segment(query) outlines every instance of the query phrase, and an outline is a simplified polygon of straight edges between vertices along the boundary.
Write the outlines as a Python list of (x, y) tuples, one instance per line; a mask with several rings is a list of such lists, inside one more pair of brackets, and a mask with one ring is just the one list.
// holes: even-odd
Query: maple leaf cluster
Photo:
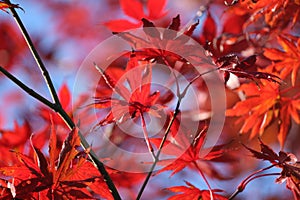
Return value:
[[(24, 198), (60, 199), (93, 198), (94, 193), (109, 196), (110, 192), (106, 189), (103, 179), (99, 173), (87, 159), (86, 154), (82, 154), (77, 149), (80, 145), (79, 137), (76, 130), (72, 131), (65, 140), (64, 145), (60, 152), (57, 143), (56, 133), (53, 128), (49, 143), (49, 158), (47, 159), (40, 149), (33, 146), (35, 156), (35, 160), (19, 152), (15, 152), (15, 153), (19, 160), (19, 164), (15, 166), (0, 168), (1, 175), (1, 199)], [(87, 187), (91, 188), (93, 192), (91, 193), (87, 188)]]
[[(173, 200), (178, 199), (232, 199), (242, 191), (246, 192), (241, 198), (248, 199), (246, 184), (265, 176), (277, 176), (275, 183), (286, 182), (287, 191), (293, 194), (294, 199), (300, 199), (299, 155), (300, 105), (300, 43), (299, 34), (300, 0), (215, 0), (202, 2), (191, 1), (187, 12), (178, 13), (178, 5), (185, 7), (187, 2), (159, 0), (128, 0), (91, 2), (39, 1), (35, 0), (31, 3), (48, 11), (52, 25), (45, 27), (33, 35), (35, 45), (57, 81), (65, 79), (59, 71), (75, 74), (82, 59), (82, 52), (89, 50), (101, 41), (112, 35), (126, 42), (131, 48), (123, 51), (121, 56), (105, 67), (93, 60), (89, 65), (99, 73), (84, 75), (99, 77), (95, 91), (87, 91), (74, 99), (67, 80), (62, 82), (57, 93), (59, 104), (55, 104), (77, 126), (70, 131), (70, 125), (58, 112), (46, 105), (34, 104), (30, 107), (26, 98), (10, 101), (15, 95), (0, 102), (3, 111), (0, 115), (0, 199), (114, 199), (103, 173), (93, 165), (90, 149), (105, 153), (97, 158), (104, 164), (109, 176), (124, 199), (152, 198)], [(30, 14), (29, 7), (5, 1), (0, 1), (1, 16), (0, 21), (0, 64), (6, 71), (19, 73), (31, 84), (39, 88), (42, 78), (37, 78), (33, 59), (28, 59), (29, 55), (26, 45), (16, 27), (2, 16), (16, 9)], [(221, 80), (227, 95), (222, 101), (228, 100), (226, 112), (212, 110), (212, 102), (204, 76), (215, 76)], [(226, 120), (218, 142), (213, 146), (206, 146), (210, 136), (209, 126), (214, 115), (223, 115)], [(153, 161), (141, 161), (132, 154), (130, 158), (113, 158), (114, 150), (148, 152)], [(136, 173), (120, 170), (134, 165), (151, 170)], [(262, 198), (282, 199), (287, 194), (290, 199), (292, 194), (274, 191), (276, 197), (266, 196)], [(91, 147), (83, 150), (81, 133), (91, 141)], [(5, 76), (0, 75), (0, 95), (4, 99)], [(256, 171), (259, 160), (269, 161), (271, 165)], [(259, 136), (261, 151), (256, 151), (252, 140)], [(14, 104), (18, 104), (17, 115), (12, 115), (8, 108)], [(280, 173), (265, 173), (272, 167), (280, 168)], [(230, 197), (235, 188), (232, 184), (244, 179)], [(90, 108), (96, 109), (96, 119), (91, 115)], [(135, 127), (121, 128), (130, 121)], [(247, 158), (247, 152), (252, 154), (257, 160)], [(116, 163), (116, 169), (111, 169), (108, 163)], [(77, 117), (79, 112), (83, 113), (83, 120)], [(282, 149), (277, 153), (273, 150), (278, 146)], [(164, 79), (159, 86), (154, 81)], [(244, 174), (253, 171), (249, 176), (243, 179)], [(50, 41), (44, 41), (47, 33)], [(106, 47), (113, 49), (118, 47), (113, 45)], [(88, 126), (88, 131), (79, 129)], [(201, 9), (192, 11), (193, 6)], [(73, 48), (74, 44), (82, 48)], [(100, 133), (94, 134), (99, 129)]]

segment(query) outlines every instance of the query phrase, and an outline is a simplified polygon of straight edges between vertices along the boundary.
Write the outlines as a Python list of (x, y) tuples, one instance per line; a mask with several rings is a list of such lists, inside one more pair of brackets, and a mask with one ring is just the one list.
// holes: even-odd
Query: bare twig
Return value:
[[(33, 43), (22, 21), (16, 11), (14, 7), (11, 7), (9, 8), (12, 13), (15, 20), (27, 44), (43, 76), (46, 82), (52, 97), (53, 102), (60, 104), (59, 102), (60, 102), (53, 84), (50, 76), (42, 60), (33, 44)], [(9, 4), (11, 4), (10, 0), (4, 0)]]
[(48, 100), (33, 90), (27, 86), (17, 78), (1, 66), (0, 67), (0, 72), (2, 73), (13, 82), (17, 85), (24, 91), (30, 95), (50, 108), (54, 110), (56, 110), (56, 105), (52, 103)]
[[(244, 191), (245, 188), (248, 183), (257, 178), (264, 176), (269, 176), (268, 174), (264, 174), (258, 175), (257, 174), (272, 168), (276, 165), (273, 164), (269, 166), (262, 169), (260, 169), (252, 173), (245, 178), (239, 185), (235, 191), (229, 198), (229, 200), (231, 200), (237, 196), (237, 195), (243, 191)], [(270, 176), (275, 174), (273, 174), (271, 172)], [(277, 175), (279, 174), (277, 173), (276, 173)]]
[[(7, 71), (4, 68), (0, 67), (0, 71), (27, 93), (59, 114), (59, 115), (65, 122), (70, 129), (76, 128), (73, 121), (70, 117), (62, 107), (51, 78), (42, 60), (33, 44), (31, 39), (26, 29), (16, 11), (14, 7), (10, 7), (10, 11), (11, 11), (13, 15), (15, 20), (19, 27), (27, 44), (30, 49), (33, 56), (47, 84), (49, 90), (52, 97), (53, 103), (46, 99), (24, 84), (18, 79)], [(102, 175), (113, 197), (118, 200), (121, 198), (116, 188), (104, 166), (104, 164), (100, 161), (98, 159), (95, 153), (91, 150), (89, 145), (82, 134), (78, 132), (81, 142), (81, 144), (84, 149), (89, 149), (89, 156), (95, 166)], [(9, 4), (12, 3), (8, 0), (4, 0)]]

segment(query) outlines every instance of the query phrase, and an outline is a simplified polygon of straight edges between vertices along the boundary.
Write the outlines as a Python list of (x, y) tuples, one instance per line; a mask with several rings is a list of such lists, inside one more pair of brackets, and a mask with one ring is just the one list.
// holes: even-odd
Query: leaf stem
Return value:
[[(255, 177), (257, 178), (261, 177), (260, 175), (254, 176), (259, 173), (267, 170), (272, 168), (277, 165), (272, 164), (272, 165), (269, 166), (262, 169), (260, 169), (252, 173), (245, 178), (239, 185), (236, 190), (229, 198), (229, 200), (231, 200), (245, 189), (246, 185), (251, 181), (255, 179)], [(265, 176), (267, 175), (265, 174), (264, 174)]]
[(236, 191), (228, 198), (228, 200), (232, 200), (233, 199), (240, 193), (244, 190), (247, 184), (251, 182), (251, 181), (256, 179), (259, 178), (269, 176), (277, 176), (282, 174), (279, 173), (271, 173), (267, 174), (262, 174), (252, 177), (245, 182), (244, 183), (244, 188), (242, 188), (238, 187)]
[(214, 200), (212, 189), (206, 177), (205, 176), (205, 175), (201, 169), (196, 161), (193, 161), (193, 163), (199, 172), (204, 181), (208, 187), (210, 194), (210, 199), (213, 200)]
[[(64, 120), (67, 125), (71, 130), (76, 127), (73, 121), (70, 117), (62, 107), (54, 86), (51, 78), (48, 71), (45, 66), (34, 45), (22, 21), (13, 7), (10, 7), (10, 11), (11, 11), (16, 22), (35, 60), (43, 76), (48, 88), (52, 98), (53, 103), (43, 97), (27, 86), (14, 76), (4, 69), (5, 68), (0, 67), (0, 71), (11, 80), (16, 84), (23, 90), (33, 97), (53, 110), (58, 113), (60, 117)], [(109, 189), (112, 195), (116, 200), (120, 200), (121, 198), (114, 184), (105, 168), (104, 164), (99, 160), (94, 152), (90, 149), (89, 152), (89, 156), (95, 166), (101, 174)], [(78, 132), (81, 142), (81, 146), (86, 150), (90, 148), (90, 147), (88, 143), (80, 132)], [(5, 2), (11, 4), (10, 0), (5, 0)]]

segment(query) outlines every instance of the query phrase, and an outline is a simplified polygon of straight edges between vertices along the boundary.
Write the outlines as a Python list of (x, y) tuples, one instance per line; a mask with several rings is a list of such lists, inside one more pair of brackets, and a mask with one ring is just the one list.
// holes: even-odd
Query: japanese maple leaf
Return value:
[[(277, 29), (281, 31), (283, 29), (291, 23), (293, 27), (299, 20), (300, 9), (299, 8), (300, 3), (296, 0), (258, 0), (260, 1), (246, 0), (241, 1), (237, 0), (234, 0), (228, 10), (228, 11), (238, 15), (250, 15), (249, 19), (244, 25), (245, 28), (252, 23), (257, 22), (258, 24), (258, 20), (263, 17), (264, 20), (267, 26), (273, 29)], [(261, 29), (261, 21), (260, 24)], [(226, 4), (229, 5), (229, 3)], [(227, 2), (229, 1), (224, 1)]]
[[(61, 102), (62, 108), (65, 110), (72, 116), (71, 109), (72, 111), (71, 104), (72, 104), (71, 93), (67, 85), (65, 84), (63, 84), (59, 90), (58, 92), (58, 96)], [(64, 121), (61, 118), (48, 108), (46, 107), (41, 107), (40, 110), (40, 116), (46, 120), (47, 121), (53, 121), (54, 124), (59, 124), (63, 126), (66, 126)], [(51, 113), (53, 114), (50, 114)]]
[[(281, 150), (278, 154), (273, 151), (269, 146), (265, 144), (259, 139), (260, 143), (260, 152), (245, 146), (252, 154), (255, 158), (264, 160), (268, 161), (272, 164), (271, 166), (258, 171), (259, 172), (261, 172), (269, 169), (274, 166), (282, 169), (280, 176), (276, 179), (276, 183), (282, 183), (286, 180), (286, 185), (288, 189), (292, 190), (292, 191), (294, 195), (294, 200), (299, 199), (300, 195), (300, 162), (298, 162), (296, 156), (290, 153), (285, 152)], [(243, 190), (245, 187), (247, 183), (249, 183), (248, 179), (253, 179), (257, 173), (254, 173), (246, 179), (241, 183), (239, 187)], [(259, 176), (257, 177), (262, 177), (263, 175)], [(267, 175), (269, 174), (264, 174)]]
[(243, 122), (243, 125), (240, 130), (240, 133), (246, 133), (251, 130), (250, 138), (252, 138), (258, 134), (262, 135), (266, 127), (267, 127), (275, 121), (277, 121), (279, 126), (278, 137), (281, 147), (283, 147), (286, 137), (291, 126), (291, 121), (292, 119), (299, 124), (300, 122), (300, 116), (298, 112), (300, 109), (300, 104), (299, 93), (293, 97), (284, 96), (284, 91), (279, 89), (279, 85), (275, 83), (262, 80), (262, 86), (263, 87), (259, 88), (253, 83), (244, 84), (237, 90), (245, 92), (246, 99), (236, 103), (233, 107), (227, 110), (226, 115), (229, 116), (236, 116), (241, 117), (235, 122), (238, 123)]
[[(3, 199), (21, 198), (58, 199), (93, 198), (90, 192), (87, 188), (95, 189), (94, 192), (100, 194), (106, 193), (107, 197), (111, 198), (110, 192), (107, 190), (103, 182), (99, 173), (87, 159), (86, 156), (80, 156), (80, 152), (75, 148), (78, 148), (80, 144), (80, 140), (76, 130), (73, 130), (65, 141), (62, 149), (59, 153), (57, 146), (56, 132), (52, 130), (52, 132), (49, 144), (49, 159), (47, 159), (40, 149), (33, 146), (37, 160), (36, 162), (22, 153), (16, 152), (21, 164), (17, 166), (6, 167), (0, 168), (0, 172), (8, 178), (1, 179), (7, 183), (7, 188), (2, 196)], [(99, 187), (103, 190), (99, 192)]]
[(201, 44), (205, 44), (207, 42), (212, 42), (213, 40), (216, 36), (217, 31), (217, 27), (215, 22), (210, 13), (211, 12), (208, 12), (202, 29), (203, 29), (200, 39)]
[(257, 79), (263, 79), (271, 81), (276, 83), (280, 83), (281, 79), (277, 76), (266, 72), (252, 71), (246, 69), (250, 67), (255, 65), (256, 59), (257, 56), (255, 55), (250, 56), (245, 59), (239, 62), (239, 58), (234, 54), (228, 54), (230, 55), (223, 56), (217, 59), (215, 62), (221, 66), (218, 67), (220, 71), (224, 71), (224, 75), (225, 83), (226, 84), (230, 77), (230, 74), (233, 74), (237, 76), (237, 77), (250, 79), (256, 82)]
[(227, 198), (215, 193), (222, 192), (224, 191), (218, 189), (214, 189), (210, 191), (208, 190), (201, 190), (196, 187), (190, 183), (186, 181), (185, 182), (187, 186), (176, 186), (168, 188), (166, 189), (168, 190), (175, 193), (179, 193), (181, 194), (177, 194), (168, 198), (168, 200), (200, 200), (198, 199), (207, 200), (211, 200), (211, 192), (213, 193), (213, 199), (216, 200), (227, 200)]
[(27, 148), (28, 144), (28, 140), (32, 134), (30, 124), (26, 121), (21, 125), (16, 122), (14, 122), (14, 127), (12, 130), (8, 130), (0, 129), (0, 155), (1, 159), (0, 166), (5, 165), (9, 163), (15, 163), (16, 160), (14, 156), (9, 153), (10, 150), (14, 150), (22, 152)]
[[(163, 29), (156, 27), (154, 23), (146, 19), (142, 19), (143, 24), (143, 28), (144, 34), (135, 34), (126, 32), (122, 33), (118, 33), (117, 35), (131, 44), (135, 51), (136, 55), (139, 60), (148, 60), (174, 68), (179, 71), (183, 74), (188, 78), (193, 79), (199, 71), (197, 69), (203, 70), (207, 68), (210, 69), (214, 66), (211, 58), (207, 56), (205, 50), (196, 42), (191, 40), (191, 36), (199, 23), (198, 21), (190, 26), (185, 30), (180, 31), (180, 16), (178, 15), (173, 18), (170, 24), (167, 28)], [(179, 62), (181, 65), (177, 66)]]
[[(120, 98), (110, 97), (96, 97), (95, 106), (97, 108), (111, 108), (111, 109), (107, 116), (97, 124), (102, 126), (110, 123), (126, 121), (127, 119), (142, 116), (143, 113), (148, 113), (156, 117), (160, 117), (159, 112), (165, 107), (159, 104), (156, 104), (160, 96), (160, 92), (158, 91), (151, 92), (152, 69), (152, 65), (150, 62), (146, 62), (146, 66), (140, 67), (135, 55), (132, 55), (127, 63), (126, 70), (129, 75), (125, 78), (127, 80), (119, 80), (120, 84), (115, 84), (118, 82), (114, 78), (103, 71), (98, 67), (97, 67), (99, 71), (102, 75), (105, 80), (107, 85), (120, 96)], [(124, 85), (124, 81), (128, 82), (130, 90)]]
[(111, 31), (116, 32), (122, 32), (126, 30), (137, 28), (141, 26), (142, 24), (141, 20), (142, 18), (146, 18), (150, 20), (156, 20), (162, 17), (166, 14), (166, 11), (164, 11), (165, 3), (166, 5), (166, 0), (148, 0), (147, 2), (147, 6), (148, 14), (145, 13), (143, 3), (140, 2), (142, 1), (136, 0), (120, 0), (121, 7), (125, 14), (131, 18), (132, 18), (134, 22), (124, 19), (112, 20), (105, 23), (105, 27), (106, 25)]
[(293, 85), (294, 86), (296, 82), (297, 76), (299, 72), (300, 66), (300, 38), (297, 39), (297, 40), (287, 36), (278, 36), (277, 39), (282, 48), (282, 50), (281, 50), (274, 48), (265, 48), (264, 51), (264, 56), (265, 56), (271, 60), (274, 61), (273, 67), (279, 72), (280, 72), (280, 77), (284, 80), (287, 76), (291, 75), (292, 86)]
[[(204, 173), (208, 174), (209, 176), (223, 178), (213, 167), (208, 161), (218, 161), (221, 157), (225, 155), (224, 145), (217, 145), (210, 149), (207, 154), (207, 149), (203, 148), (206, 136), (206, 128), (205, 128), (193, 138), (189, 138), (187, 133), (184, 133), (180, 131), (175, 130), (171, 130), (171, 134), (177, 133), (176, 136), (171, 139), (166, 141), (162, 149), (162, 153), (170, 156), (174, 156), (174, 158), (167, 159), (161, 160), (157, 163), (160, 165), (168, 165), (157, 172), (159, 173), (164, 171), (173, 170), (171, 176), (179, 172), (185, 168), (190, 167)], [(150, 139), (157, 147), (160, 146), (162, 139), (158, 138)], [(176, 121), (172, 126), (176, 127), (179, 122), (180, 121)], [(206, 152), (206, 154), (202, 155), (202, 152)]]

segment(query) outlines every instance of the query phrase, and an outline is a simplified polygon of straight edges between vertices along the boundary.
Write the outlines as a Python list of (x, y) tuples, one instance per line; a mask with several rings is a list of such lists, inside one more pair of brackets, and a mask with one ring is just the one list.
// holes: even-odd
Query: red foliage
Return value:
[[(236, 194), (245, 190), (247, 184), (253, 180), (266, 176), (277, 176), (276, 183), (286, 182), (287, 187), (293, 194), (295, 199), (300, 199), (300, 163), (296, 160), (299, 155), (300, 99), (300, 41), (299, 37), (300, 23), (300, 0), (237, 0), (187, 1), (145, 0), (121, 0), (95, 2), (41, 1), (34, 0), (25, 4), (28, 8), (27, 14), (31, 15), (31, 8), (43, 11), (37, 15), (46, 16), (48, 25), (30, 27), (30, 21), (26, 21), (26, 25), (45, 64), (52, 66), (50, 73), (56, 86), (63, 82), (58, 90), (59, 103), (48, 102), (48, 96), (37, 105), (18, 95), (11, 95), (10, 87), (1, 74), (0, 79), (1, 112), (0, 125), (0, 199), (113, 199), (104, 177), (109, 175), (124, 199), (134, 199), (143, 193), (143, 198), (164, 199), (187, 199), (220, 200), (233, 199)], [(26, 92), (36, 98), (33, 94), (45, 95), (32, 62), (25, 43), (14, 24), (1, 16), (0, 22), (0, 68), (2, 73), (16, 74), (16, 78), (29, 87)], [(107, 67), (94, 65), (100, 74), (80, 74), (76, 71), (82, 59), (82, 54), (107, 36), (108, 32), (104, 27), (113, 32), (113, 37), (124, 40), (128, 43), (120, 57), (110, 63)], [(95, 76), (99, 79), (93, 92), (91, 87), (77, 99), (73, 100), (73, 93), (64, 80), (67, 73), (69, 79), (72, 75), (88, 77)], [(225, 84), (221, 83), (228, 95), (216, 100), (229, 101), (227, 110), (213, 110), (212, 101), (209, 89), (218, 94), (216, 80), (223, 76)], [(220, 121), (213, 121), (214, 115), (226, 118), (224, 126), (216, 146), (207, 147), (206, 142), (211, 136), (208, 127)], [(102, 177), (103, 171), (95, 168), (89, 157), (90, 148), (105, 154), (99, 156), (109, 174)], [(271, 165), (253, 173), (244, 179), (232, 196), (228, 198), (228, 193), (235, 189), (234, 184), (246, 173), (257, 167), (259, 160), (269, 161)], [(19, 12), (22, 7), (9, 1), (0, 1), (1, 15), (11, 17), (10, 10), (15, 9)], [(271, 199), (292, 198), (275, 190), (260, 198)], [(92, 145), (84, 151), (81, 146), (83, 142), (78, 133), (79, 127)], [(153, 160), (143, 160), (134, 156), (146, 150), (146, 144)], [(260, 139), (260, 151), (254, 150), (251, 139), (263, 136), (265, 143)], [(125, 161), (122, 155), (116, 159), (114, 154), (118, 149), (132, 156)], [(137, 164), (141, 170), (136, 173), (121, 170), (122, 167), (131, 168)], [(258, 161), (246, 159), (246, 154), (240, 150), (246, 148)], [(209, 189), (200, 189), (189, 182), (205, 183)], [(132, 120), (134, 127), (127, 130), (120, 126)], [(121, 48), (114, 44), (106, 45), (101, 51)], [(262, 173), (274, 167), (281, 168), (279, 173)], [(177, 14), (178, 6), (186, 6), (189, 11)], [(222, 190), (209, 186), (210, 179), (214, 180)], [(166, 80), (159, 86), (154, 82), (163, 76)], [(278, 154), (270, 147), (280, 145), (281, 150)], [(109, 162), (115, 163), (116, 170), (105, 166)], [(196, 6), (201, 8), (197, 14), (190, 11)], [(141, 185), (146, 186), (149, 179), (151, 186), (141, 191)], [(7, 108), (18, 104), (18, 109), (12, 111)], [(197, 16), (184, 27), (183, 22), (190, 20), (192, 16)], [(21, 83), (8, 76), (19, 86), (25, 88)], [(97, 127), (103, 135), (93, 133)], [(88, 60), (91, 68), (96, 59)], [(172, 186), (166, 184), (178, 185), (188, 178), (184, 185)], [(76, 117), (81, 111), (86, 118)], [(5, 98), (7, 89), (12, 98)], [(9, 121), (10, 115), (16, 117), (15, 121)], [(156, 164), (162, 166), (155, 174)], [(208, 82), (213, 82), (213, 88), (208, 88)], [(89, 112), (91, 107), (96, 109), (96, 113)], [(171, 171), (168, 180), (163, 176)], [(77, 127), (68, 132), (73, 123)], [(192, 177), (195, 171), (200, 177)], [(170, 19), (169, 13), (176, 17)], [(160, 65), (167, 66), (160, 70)], [(287, 153), (284, 148), (293, 153)]]
[(112, 20), (105, 23), (105, 24), (111, 31), (116, 32), (122, 32), (131, 29), (137, 28), (141, 26), (142, 24), (141, 19), (144, 18), (151, 20), (154, 20), (159, 19), (165, 15), (167, 14), (164, 10), (165, 4), (166, 4), (166, 0), (148, 0), (147, 2), (147, 6), (148, 14), (145, 14), (144, 9), (144, 5), (138, 0), (130, 0), (132, 1), (124, 0), (120, 0), (120, 4), (124, 13), (131, 18), (136, 22), (131, 22), (131, 21), (124, 19)]
[[(295, 199), (299, 199), (300, 195), (300, 174), (299, 176), (300, 168), (300, 164), (297, 160), (296, 156), (294, 154), (288, 153), (281, 151), (277, 154), (267, 145), (265, 144), (260, 140), (260, 145), (261, 151), (259, 152), (250, 148), (245, 146), (253, 155), (255, 158), (269, 161), (272, 165), (271, 167), (275, 166), (281, 168), (282, 170), (279, 177), (276, 179), (276, 183), (282, 183), (286, 180), (286, 185), (288, 189), (292, 190)], [(239, 189), (244, 189), (245, 185), (241, 184)], [(269, 168), (264, 168), (266, 169), (261, 171), (264, 171)]]
[(170, 191), (178, 193), (180, 192), (182, 194), (177, 194), (167, 199), (170, 200), (197, 200), (199, 199), (208, 200), (212, 199), (211, 194), (212, 192), (213, 198), (213, 199), (218, 200), (227, 200), (227, 198), (215, 193), (222, 192), (222, 190), (215, 189), (210, 191), (208, 190), (201, 190), (196, 187), (190, 183), (186, 181), (185, 182), (187, 186), (176, 186), (168, 188), (166, 188)]
[(6, 186), (2, 187), (2, 199), (23, 198), (32, 198), (55, 199), (60, 198), (64, 199), (87, 198), (93, 198), (91, 192), (86, 188), (89, 187), (96, 193), (101, 194), (106, 196), (110, 196), (110, 192), (105, 188), (105, 184), (101, 181), (101, 176), (97, 170), (92, 165), (85, 156), (79, 156), (79, 151), (75, 149), (81, 144), (77, 134), (77, 130), (73, 130), (65, 141), (63, 147), (59, 153), (56, 143), (57, 143), (56, 134), (53, 130), (49, 144), (49, 158), (47, 159), (40, 149), (33, 146), (35, 153), (35, 160), (19, 152), (15, 152), (20, 162), (19, 166), (4, 167), (0, 168), (0, 173), (7, 178), (1, 178)]

